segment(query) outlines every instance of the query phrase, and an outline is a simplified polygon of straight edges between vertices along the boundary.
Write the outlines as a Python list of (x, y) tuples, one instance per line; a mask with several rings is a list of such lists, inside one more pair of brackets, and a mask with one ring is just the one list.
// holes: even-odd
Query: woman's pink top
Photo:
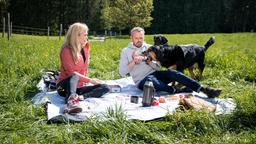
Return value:
[[(61, 66), (59, 79), (57, 80), (57, 84), (63, 80), (73, 75), (75, 71), (76, 72), (79, 73), (87, 77), (89, 64), (90, 60), (90, 47), (88, 42), (85, 47), (82, 50), (84, 51), (85, 57), (85, 63), (81, 54), (80, 58), (79, 56), (77, 63), (75, 63), (73, 59), (72, 54), (70, 47), (67, 46), (63, 48), (62, 49), (60, 54)], [(80, 88), (85, 85), (89, 82), (89, 79), (84, 77), (80, 77), (79, 82), (78, 80), (77, 88)]]

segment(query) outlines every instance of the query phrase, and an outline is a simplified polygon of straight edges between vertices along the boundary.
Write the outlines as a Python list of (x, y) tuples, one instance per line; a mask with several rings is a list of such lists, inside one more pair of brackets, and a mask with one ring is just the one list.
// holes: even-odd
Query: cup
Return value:
[(135, 103), (138, 104), (139, 97), (137, 96), (131, 96), (131, 103)]

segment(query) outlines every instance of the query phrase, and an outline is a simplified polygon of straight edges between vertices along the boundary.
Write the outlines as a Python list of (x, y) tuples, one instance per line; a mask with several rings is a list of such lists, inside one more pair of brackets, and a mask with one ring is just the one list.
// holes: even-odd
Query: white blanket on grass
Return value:
[[(166, 103), (161, 103), (157, 106), (146, 107), (142, 107), (142, 96), (143, 92), (136, 87), (131, 77), (114, 80), (109, 80), (105, 81), (106, 84), (113, 85), (117, 85), (121, 86), (121, 93), (107, 93), (100, 98), (88, 98), (81, 102), (81, 106), (83, 107), (83, 112), (73, 115), (63, 113), (65, 105), (65, 101), (63, 97), (59, 96), (56, 91), (46, 92), (45, 86), (42, 79), (37, 86), (42, 92), (39, 93), (32, 98), (33, 104), (38, 105), (47, 104), (47, 113), (48, 121), (83, 121), (90, 117), (96, 116), (100, 117), (104, 119), (104, 116), (110, 109), (115, 110), (121, 108), (126, 115), (128, 119), (133, 119), (146, 121), (164, 117), (168, 114), (172, 114), (179, 105), (179, 99), (167, 99)], [(212, 103), (216, 104), (216, 114), (226, 114), (230, 113), (234, 110), (236, 106), (233, 99), (210, 99), (206, 98), (204, 94), (195, 92), (192, 94), (199, 96)], [(130, 97), (134, 95), (139, 96), (139, 100), (138, 104), (132, 103), (130, 101)]]

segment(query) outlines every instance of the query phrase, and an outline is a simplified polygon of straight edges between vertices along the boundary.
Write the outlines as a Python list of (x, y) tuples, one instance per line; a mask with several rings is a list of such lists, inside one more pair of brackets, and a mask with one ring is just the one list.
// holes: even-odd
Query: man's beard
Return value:
[(133, 45), (136, 46), (138, 48), (140, 48), (141, 47), (143, 43), (142, 42), (138, 42)]

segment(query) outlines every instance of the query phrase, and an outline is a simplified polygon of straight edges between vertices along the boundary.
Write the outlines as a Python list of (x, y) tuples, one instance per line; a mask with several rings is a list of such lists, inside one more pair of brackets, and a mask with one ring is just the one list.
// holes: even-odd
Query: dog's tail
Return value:
[(211, 37), (210, 38), (206, 43), (204, 46), (204, 51), (206, 51), (211, 45), (215, 43), (215, 37), (213, 36)]

